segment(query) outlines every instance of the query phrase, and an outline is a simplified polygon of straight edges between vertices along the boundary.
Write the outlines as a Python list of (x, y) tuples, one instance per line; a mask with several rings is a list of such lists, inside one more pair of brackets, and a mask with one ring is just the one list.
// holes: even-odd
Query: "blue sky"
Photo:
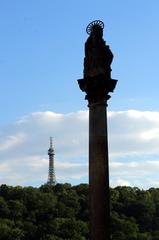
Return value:
[[(86, 1), (82, 0), (78, 1), (44, 0), (25, 1), (17, 0), (0, 1), (0, 80), (1, 84), (0, 101), (1, 116), (0, 119), (0, 147), (2, 147), (3, 152), (1, 156), (2, 169), (9, 159), (20, 158), (20, 149), (23, 149), (24, 154), (23, 158), (27, 160), (30, 156), (30, 141), (35, 149), (37, 142), (41, 141), (41, 150), (37, 150), (33, 155), (40, 159), (45, 157), (49, 136), (55, 134), (54, 129), (50, 127), (46, 132), (31, 139), (30, 130), (33, 126), (33, 122), (39, 121), (37, 113), (42, 113), (46, 118), (46, 112), (63, 114), (63, 119), (67, 119), (67, 116), (72, 113), (75, 119), (78, 118), (78, 111), (87, 111), (87, 104), (84, 98), (84, 94), (78, 89), (77, 79), (82, 77), (83, 68), (84, 46), (87, 36), (85, 29), (89, 22), (96, 19), (100, 19), (105, 23), (104, 38), (114, 54), (114, 58), (112, 66), (112, 77), (118, 80), (118, 84), (109, 103), (109, 111), (115, 112), (117, 117), (119, 112), (123, 111), (123, 117), (127, 116), (129, 110), (134, 109), (140, 112), (149, 111), (146, 116), (140, 116), (144, 120), (149, 118), (150, 113), (159, 112), (158, 105), (159, 100), (158, 93), (159, 85), (158, 76), (159, 62), (158, 58), (159, 48), (159, 30), (158, 26), (159, 18), (158, 12), (159, 6), (158, 0), (147, 1), (143, 0), (130, 0)], [(147, 155), (139, 153), (130, 159), (126, 155), (122, 155), (122, 160), (124, 163), (126, 157), (128, 162), (133, 162), (135, 158), (149, 159), (157, 161), (159, 153), (150, 151)], [(81, 153), (69, 155), (68, 164), (75, 164), (78, 158), (78, 164), (86, 163), (87, 156), (86, 151), (86, 146), (83, 154)], [(67, 146), (63, 143), (63, 149), (56, 145), (59, 168), (66, 157), (66, 148), (73, 152), (72, 148)], [(69, 175), (62, 181), (69, 181), (73, 183), (78, 183), (82, 181), (86, 181), (87, 176), (70, 179)], [(126, 183), (142, 185), (142, 180), (139, 184), (128, 179), (123, 179), (121, 175), (113, 184), (122, 183)], [(34, 182), (24, 181), (24, 185), (32, 184), (37, 185), (43, 182), (46, 177), (44, 173), (44, 177), (39, 176)], [(15, 143), (19, 136), (25, 146), (21, 145), (16, 145), (16, 149), (10, 148), (8, 144), (12, 141)], [(9, 185), (13, 182), (7, 178), (7, 172), (3, 171), (5, 177), (0, 182), (6, 181)], [(30, 125), (20, 126), (21, 132), (16, 124), (25, 120)], [(66, 130), (62, 126), (59, 131), (59, 135), (65, 139), (64, 134)], [(16, 173), (14, 179), (14, 184), (20, 184), (21, 180), (18, 180)], [(76, 134), (76, 145), (82, 147), (78, 142), (78, 134)], [(44, 127), (44, 118), (42, 118), (42, 126)], [(47, 169), (47, 161), (45, 161), (45, 169)], [(121, 156), (120, 158), (113, 161), (121, 161)], [(62, 144), (55, 139), (55, 143)], [(86, 124), (83, 128), (87, 131)], [(16, 171), (11, 168), (10, 172)], [(28, 143), (25, 137), (28, 136)], [(24, 165), (20, 165), (22, 170)], [(153, 180), (157, 182), (157, 177)], [(129, 120), (131, 124), (132, 118)], [(156, 135), (153, 136), (155, 140)]]

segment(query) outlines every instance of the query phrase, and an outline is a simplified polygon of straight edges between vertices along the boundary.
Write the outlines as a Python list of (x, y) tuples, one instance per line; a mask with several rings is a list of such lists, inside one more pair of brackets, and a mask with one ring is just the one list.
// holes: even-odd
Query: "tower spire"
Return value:
[(50, 148), (53, 148), (53, 141), (51, 136), (50, 139)]
[(49, 160), (49, 164), (48, 179), (47, 184), (50, 185), (55, 185), (56, 183), (55, 175), (54, 162), (54, 154), (55, 156), (54, 152), (53, 143), (52, 137), (50, 137), (50, 148), (48, 150)]

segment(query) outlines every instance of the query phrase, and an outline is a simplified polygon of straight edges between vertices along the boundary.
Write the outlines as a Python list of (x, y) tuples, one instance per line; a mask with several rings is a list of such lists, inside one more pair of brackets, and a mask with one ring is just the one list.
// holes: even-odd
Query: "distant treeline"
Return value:
[[(77, 186), (72, 186), (69, 184), (58, 184), (55, 186), (44, 185), (39, 188), (14, 186), (0, 185), (0, 240), (84, 240), (89, 239), (88, 220), (88, 184), (81, 184)], [(117, 187), (113, 189), (110, 189), (111, 195), (111, 232), (113, 240), (159, 240), (159, 189), (152, 188), (144, 191), (137, 188), (125, 187)]]

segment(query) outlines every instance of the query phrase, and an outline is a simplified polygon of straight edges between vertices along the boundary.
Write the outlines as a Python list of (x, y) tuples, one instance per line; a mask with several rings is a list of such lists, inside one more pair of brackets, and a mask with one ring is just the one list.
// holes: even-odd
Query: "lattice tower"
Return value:
[(54, 162), (54, 157), (55, 155), (53, 145), (52, 137), (50, 137), (50, 148), (48, 150), (49, 160), (49, 164), (48, 179), (47, 184), (50, 185), (55, 185), (56, 183), (55, 173)]

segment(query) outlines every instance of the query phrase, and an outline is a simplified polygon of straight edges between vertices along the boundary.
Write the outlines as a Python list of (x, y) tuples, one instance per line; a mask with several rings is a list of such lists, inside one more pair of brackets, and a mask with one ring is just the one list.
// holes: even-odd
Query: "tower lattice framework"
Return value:
[(56, 183), (55, 173), (54, 160), (55, 153), (54, 152), (52, 137), (50, 137), (50, 148), (48, 150), (49, 160), (49, 164), (48, 179), (47, 184), (50, 185), (55, 185)]

